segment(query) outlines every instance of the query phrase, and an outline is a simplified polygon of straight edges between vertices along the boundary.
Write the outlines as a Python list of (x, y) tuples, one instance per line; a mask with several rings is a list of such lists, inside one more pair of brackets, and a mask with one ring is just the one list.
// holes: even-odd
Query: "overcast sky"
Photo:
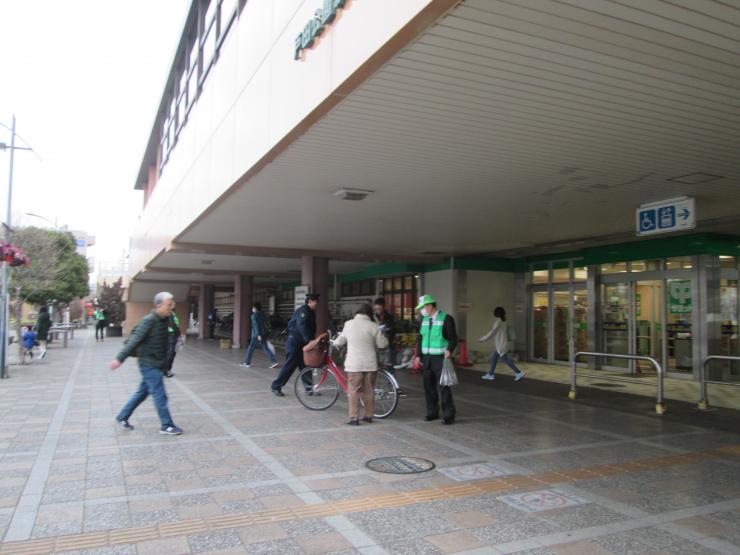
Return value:
[[(29, 152), (15, 151), (13, 214), (14, 224), (52, 227), (42, 220), (24, 215), (28, 211), (97, 237), (97, 245), (88, 252), (98, 260), (119, 260), (143, 204), (142, 192), (132, 190), (190, 0), (0, 0), (0, 123), (10, 126), (13, 113), (17, 119), (17, 131), (37, 152), (41, 160)], [(1, 221), (5, 220), (9, 156), (7, 151), (0, 151), (0, 193)], [(0, 142), (10, 143), (10, 132), (0, 126)]]

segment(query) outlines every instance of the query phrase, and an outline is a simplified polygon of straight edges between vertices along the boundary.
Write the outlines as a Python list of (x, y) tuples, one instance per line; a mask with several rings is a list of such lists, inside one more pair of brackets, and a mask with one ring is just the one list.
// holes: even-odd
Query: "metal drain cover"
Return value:
[(385, 457), (370, 460), (366, 462), (366, 467), (376, 472), (396, 474), (413, 474), (426, 472), (434, 469), (436, 465), (431, 461), (415, 457), (399, 456)]
[(610, 388), (624, 388), (625, 386), (621, 384), (609, 383), (592, 383), (591, 385), (599, 387)]

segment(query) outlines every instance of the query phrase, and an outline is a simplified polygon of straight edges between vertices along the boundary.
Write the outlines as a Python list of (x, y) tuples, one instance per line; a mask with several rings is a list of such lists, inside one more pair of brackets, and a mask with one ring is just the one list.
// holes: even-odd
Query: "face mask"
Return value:
[(256, 307), (255, 309), (254, 307), (252, 310), (253, 313), (256, 313), (257, 311)]
[(426, 308), (422, 308), (421, 311), (421, 315), (425, 317), (429, 316), (429, 312)]

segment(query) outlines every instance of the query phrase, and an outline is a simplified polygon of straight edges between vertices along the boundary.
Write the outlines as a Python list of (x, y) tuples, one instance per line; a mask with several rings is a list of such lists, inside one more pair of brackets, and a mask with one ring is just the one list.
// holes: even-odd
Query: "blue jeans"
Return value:
[(136, 408), (151, 394), (158, 413), (162, 426), (174, 426), (167, 404), (168, 400), (163, 381), (163, 375), (161, 369), (149, 367), (141, 367), (142, 380), (138, 389), (116, 417), (117, 421), (128, 420)]
[(491, 356), (490, 363), (490, 368), (488, 374), (493, 375), (499, 359), (512, 369), (516, 374), (520, 374), (522, 372), (515, 364), (513, 360), (509, 357), (508, 353), (501, 355), (496, 351), (494, 351)]
[(251, 364), (251, 360), (254, 352), (257, 346), (261, 346), (264, 352), (273, 364), (277, 362), (275, 354), (271, 352), (267, 345), (266, 341), (261, 341), (256, 337), (252, 337), (248, 346), (245, 357), (244, 362), (247, 364)]

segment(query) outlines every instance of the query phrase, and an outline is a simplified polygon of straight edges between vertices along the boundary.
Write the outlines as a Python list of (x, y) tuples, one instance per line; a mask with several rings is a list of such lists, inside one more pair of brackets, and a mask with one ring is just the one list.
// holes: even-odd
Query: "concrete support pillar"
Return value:
[(233, 333), (232, 341), (234, 348), (245, 348), (249, 341), (251, 333), (251, 312), (253, 301), (253, 277), (245, 275), (237, 275), (234, 279), (234, 310)]
[(329, 271), (328, 258), (304, 256), (302, 259), (302, 284), (309, 286), (310, 292), (320, 294), (320, 301), (317, 310), (316, 316), (317, 320), (317, 334), (327, 330), (329, 319)]
[(200, 284), (199, 305), (199, 336), (198, 334), (199, 339), (203, 339), (208, 338), (208, 315), (214, 305), (214, 295), (215, 287), (210, 284)]

